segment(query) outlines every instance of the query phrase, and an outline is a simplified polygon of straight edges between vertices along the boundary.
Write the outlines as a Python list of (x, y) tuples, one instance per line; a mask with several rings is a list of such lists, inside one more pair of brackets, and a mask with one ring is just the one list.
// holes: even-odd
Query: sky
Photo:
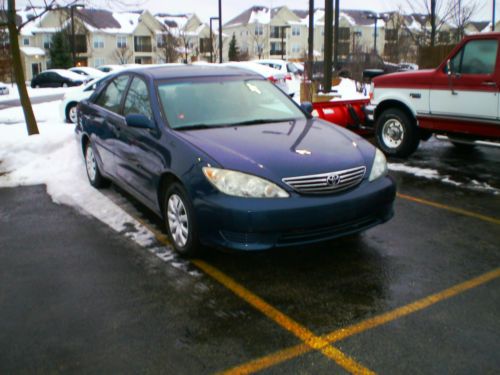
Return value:
[[(124, 11), (133, 8), (142, 8), (147, 9), (154, 13), (196, 13), (204, 22), (208, 22), (209, 18), (213, 16), (218, 16), (218, 0), (121, 0), (117, 1), (109, 0), (82, 0), (82, 2), (93, 5), (95, 7), (100, 7), (108, 9), (112, 8)], [(222, 4), (222, 18), (224, 23), (232, 19), (240, 13), (254, 5), (260, 5), (270, 7), (275, 7), (285, 5), (292, 9), (308, 9), (309, 4), (309, 0), (221, 0)], [(378, 12), (386, 12), (400, 8), (408, 12), (412, 11), (408, 4), (422, 4), (427, 0), (340, 0), (340, 9), (357, 9), (370, 10)], [(465, 5), (474, 2), (478, 4), (478, 11), (473, 19), (478, 20), (491, 20), (492, 16), (492, 5), (494, 0), (462, 0)], [(325, 1), (314, 1), (316, 8), (324, 8)], [(496, 8), (496, 21), (500, 20), (500, 2)], [(29, 0), (17, 0), (17, 6), (22, 6), (29, 2)], [(438, 0), (438, 2), (446, 3), (453, 0)], [(34, 3), (40, 3), (40, 0), (33, 0)], [(123, 6), (123, 4), (133, 4), (129, 6)]]

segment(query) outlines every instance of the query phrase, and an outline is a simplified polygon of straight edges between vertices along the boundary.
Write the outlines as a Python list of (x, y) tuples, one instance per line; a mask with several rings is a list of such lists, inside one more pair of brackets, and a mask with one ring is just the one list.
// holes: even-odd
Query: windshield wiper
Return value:
[(287, 122), (295, 120), (296, 119), (290, 118), (285, 118), (283, 119), (256, 119), (238, 122), (232, 124), (232, 126), (247, 125), (259, 124), (274, 123), (283, 122)]

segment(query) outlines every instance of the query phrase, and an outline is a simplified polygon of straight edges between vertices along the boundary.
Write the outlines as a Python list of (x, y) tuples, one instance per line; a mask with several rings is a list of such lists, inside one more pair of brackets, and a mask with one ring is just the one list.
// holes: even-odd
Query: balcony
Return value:
[(152, 47), (151, 38), (149, 37), (134, 37), (134, 51), (137, 52), (144, 52), (148, 53), (152, 52)]

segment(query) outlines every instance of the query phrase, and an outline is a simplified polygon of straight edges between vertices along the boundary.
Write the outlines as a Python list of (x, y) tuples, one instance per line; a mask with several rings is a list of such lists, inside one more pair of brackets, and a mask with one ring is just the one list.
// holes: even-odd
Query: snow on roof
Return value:
[(179, 14), (175, 15), (163, 13), (157, 13), (154, 17), (162, 24), (169, 28), (175, 28), (184, 29), (191, 18), (192, 18), (193, 14), (189, 13), (190, 14)]
[(46, 72), (53, 72), (58, 74), (63, 77), (73, 80), (81, 81), (85, 78), (81, 75), (68, 70), (62, 69), (48, 69), (50, 70), (46, 70)]
[(37, 56), (37, 55), (41, 56), (45, 56), (45, 52), (43, 49), (36, 47), (20, 47), (21, 52), (27, 56)]
[(247, 25), (253, 23), (257, 23), (268, 24), (271, 20), (271, 16), (269, 8), (262, 6), (253, 6), (240, 14), (226, 23), (224, 27), (236, 26), (243, 25)]

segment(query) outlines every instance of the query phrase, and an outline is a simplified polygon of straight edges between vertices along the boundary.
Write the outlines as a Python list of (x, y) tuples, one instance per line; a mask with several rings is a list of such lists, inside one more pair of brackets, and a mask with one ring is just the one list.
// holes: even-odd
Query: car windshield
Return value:
[(160, 83), (158, 87), (158, 92), (162, 107), (171, 128), (181, 130), (239, 125), (248, 125), (304, 119), (305, 115), (284, 93), (267, 80), (256, 80), (228, 79), (222, 80), (220, 78), (216, 81)]

